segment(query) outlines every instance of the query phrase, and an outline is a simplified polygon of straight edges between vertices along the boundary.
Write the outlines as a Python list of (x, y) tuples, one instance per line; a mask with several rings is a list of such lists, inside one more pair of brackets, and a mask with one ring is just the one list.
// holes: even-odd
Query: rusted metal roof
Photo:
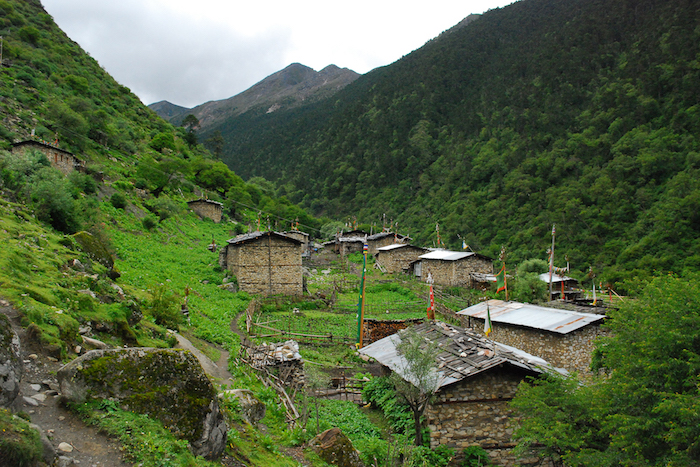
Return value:
[[(435, 371), (438, 378), (438, 388), (444, 387), (496, 367), (503, 365), (519, 369), (534, 375), (550, 371), (566, 372), (554, 368), (542, 359), (531, 355), (523, 351), (490, 340), (475, 332), (438, 321), (431, 320), (411, 328), (421, 335), (427, 341), (436, 343), (439, 349), (435, 356)], [(418, 385), (416, 381), (411, 381), (410, 376), (406, 374), (406, 360), (398, 354), (396, 347), (406, 330), (402, 330), (395, 334), (384, 338), (360, 349), (360, 353), (373, 358), (416, 386)]]
[(564, 334), (574, 331), (590, 324), (604, 320), (606, 315), (591, 314), (546, 307), (523, 303), (498, 300), (488, 300), (459, 311), (457, 314), (482, 319), (486, 318), (488, 306), (492, 323), (501, 323), (522, 326)]

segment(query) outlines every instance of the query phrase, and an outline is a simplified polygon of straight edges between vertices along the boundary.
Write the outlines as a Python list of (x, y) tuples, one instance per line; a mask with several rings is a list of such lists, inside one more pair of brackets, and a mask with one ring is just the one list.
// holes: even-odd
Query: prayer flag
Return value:
[(489, 335), (492, 331), (492, 326), (490, 314), (490, 310), (487, 303), (487, 314), (485, 322), (484, 332), (487, 338)]
[(497, 283), (497, 293), (506, 289), (505, 280), (505, 276), (506, 272), (505, 268), (505, 264), (504, 264), (501, 269), (496, 275)]

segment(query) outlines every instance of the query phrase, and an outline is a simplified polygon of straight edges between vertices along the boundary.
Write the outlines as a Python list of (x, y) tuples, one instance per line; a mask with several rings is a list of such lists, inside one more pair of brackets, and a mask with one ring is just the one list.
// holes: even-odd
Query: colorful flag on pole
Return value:
[(492, 331), (492, 326), (490, 314), (490, 310), (487, 302), (487, 314), (485, 322), (484, 331), (484, 332), (487, 338)]
[(497, 283), (497, 293), (502, 291), (506, 289), (505, 280), (506, 269), (505, 268), (505, 264), (504, 264), (501, 269), (496, 275)]
[(468, 247), (468, 246), (464, 240), (463, 240), (462, 244), (462, 248), (465, 249), (469, 248)]

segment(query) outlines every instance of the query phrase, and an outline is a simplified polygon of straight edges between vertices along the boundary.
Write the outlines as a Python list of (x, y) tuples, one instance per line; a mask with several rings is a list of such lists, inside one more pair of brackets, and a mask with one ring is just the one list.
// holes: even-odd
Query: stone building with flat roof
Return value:
[(200, 199), (187, 202), (189, 208), (198, 215), (203, 218), (208, 218), (217, 223), (221, 221), (223, 213), (223, 203), (218, 202), (207, 199)]
[(429, 250), (409, 244), (395, 243), (383, 247), (377, 248), (375, 254), (376, 262), (382, 266), (387, 273), (400, 273), (408, 270), (410, 264), (417, 260), (422, 255)]
[(279, 294), (300, 296), (303, 292), (302, 259), (302, 241), (274, 231), (266, 231), (241, 235), (229, 240), (226, 246), (220, 250), (219, 263), (222, 268), (230, 271), (236, 276), (240, 290), (253, 294), (270, 295)]
[(607, 317), (602, 314), (586, 313), (517, 302), (497, 300), (488, 300), (462, 310), (456, 314), (463, 326), (483, 329), (485, 319), (488, 312), (492, 323), (492, 330), (490, 337), (497, 341), (523, 350), (546, 360), (556, 367), (586, 376), (591, 374), (590, 365), (595, 339), (606, 334), (601, 325)]
[(86, 163), (73, 154), (54, 145), (46, 142), (35, 140), (27, 140), (13, 144), (12, 153), (15, 154), (31, 150), (35, 150), (44, 154), (47, 158), (53, 167), (61, 171), (65, 176), (76, 170), (81, 171), (85, 169)]
[(422, 281), (427, 282), (429, 272), (435, 284), (444, 286), (475, 287), (477, 283), (471, 273), (493, 274), (493, 259), (473, 252), (458, 252), (440, 249), (432, 251), (419, 257), (419, 261), (414, 263), (413, 267), (415, 275), (420, 277)]

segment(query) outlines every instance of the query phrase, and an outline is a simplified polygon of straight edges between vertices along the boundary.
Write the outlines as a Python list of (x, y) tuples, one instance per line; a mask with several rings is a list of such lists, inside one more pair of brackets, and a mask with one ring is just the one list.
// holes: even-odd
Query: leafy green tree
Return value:
[(138, 178), (146, 181), (148, 189), (150, 189), (154, 196), (158, 197), (167, 186), (180, 175), (188, 171), (188, 166), (185, 160), (177, 158), (165, 158), (160, 161), (157, 161), (149, 157), (144, 157), (139, 163), (137, 167), (136, 174)]
[(548, 265), (546, 261), (539, 259), (529, 259), (521, 263), (517, 269), (517, 274), (512, 282), (512, 286), (510, 290), (510, 298), (513, 300), (528, 303), (534, 303), (547, 301), (548, 290), (547, 285), (544, 281), (540, 280), (539, 275), (548, 270)]
[(700, 464), (700, 315), (700, 274), (692, 273), (685, 277), (667, 276), (654, 278), (642, 286), (638, 298), (622, 304), (619, 311), (609, 311), (609, 334), (598, 343), (593, 367), (604, 373), (581, 385), (576, 379), (549, 379), (522, 385), (513, 403), (523, 416), (521, 426), (516, 433), (522, 449), (535, 449), (540, 455), (570, 466), (596, 465), (601, 466), (639, 465), (652, 466), (686, 466)]
[(422, 418), (438, 387), (439, 377), (436, 367), (435, 358), (437, 351), (437, 346), (429, 342), (411, 328), (407, 328), (399, 333), (400, 341), (396, 346), (397, 353), (402, 359), (399, 371), (392, 373), (391, 378), (397, 393), (409, 406), (413, 414), (415, 437), (415, 446), (423, 446)]

